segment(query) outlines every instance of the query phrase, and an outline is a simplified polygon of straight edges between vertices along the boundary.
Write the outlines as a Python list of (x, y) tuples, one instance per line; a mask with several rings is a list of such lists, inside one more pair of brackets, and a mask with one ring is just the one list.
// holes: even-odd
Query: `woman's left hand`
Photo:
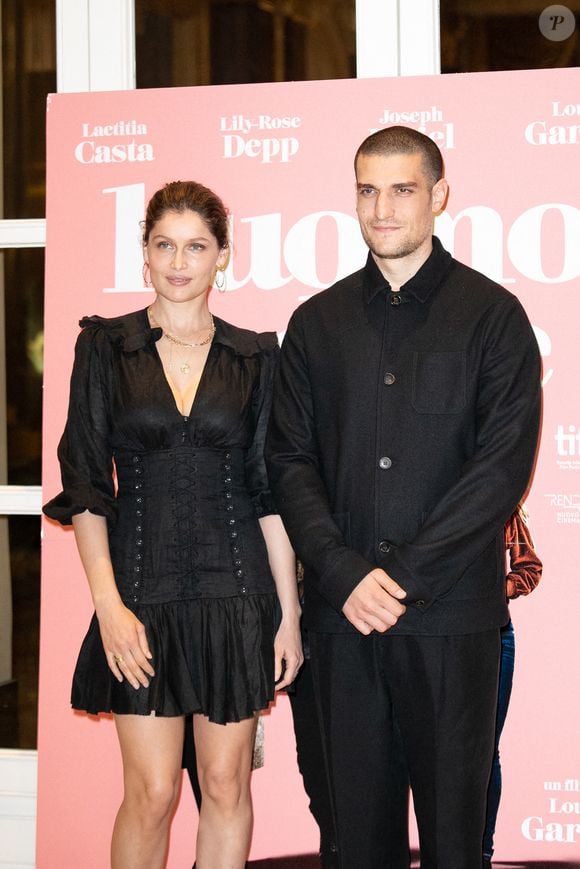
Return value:
[(292, 683), (296, 677), (304, 659), (302, 645), (299, 622), (298, 617), (286, 620), (283, 617), (274, 641), (275, 663), (275, 690), (283, 689)]

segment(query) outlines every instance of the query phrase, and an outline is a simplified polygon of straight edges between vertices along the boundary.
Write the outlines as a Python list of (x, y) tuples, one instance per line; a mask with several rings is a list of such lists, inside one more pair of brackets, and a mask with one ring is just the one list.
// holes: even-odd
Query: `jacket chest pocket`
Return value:
[(431, 351), (429, 352), (414, 352), (413, 359), (412, 392), (412, 405), (418, 413), (430, 413), (451, 414), (461, 412), (466, 406), (466, 351)]

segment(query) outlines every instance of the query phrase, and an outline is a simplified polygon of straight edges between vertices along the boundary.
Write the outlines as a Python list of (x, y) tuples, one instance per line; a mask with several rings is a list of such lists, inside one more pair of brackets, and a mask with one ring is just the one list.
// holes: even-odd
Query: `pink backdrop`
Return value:
[[(542, 442), (534, 484), (527, 503), (539, 552), (544, 562), (544, 578), (537, 592), (511, 606), (517, 634), (516, 683), (502, 746), (505, 786), (497, 837), (498, 859), (580, 859), (580, 763), (577, 646), (580, 599), (577, 558), (580, 515), (580, 434), (578, 326), (580, 319), (580, 210), (578, 206), (578, 150), (580, 146), (579, 71), (573, 69), (414, 78), (296, 83), (61, 95), (50, 98), (48, 109), (48, 202), (46, 296), (45, 497), (59, 490), (55, 450), (65, 419), (69, 376), (78, 318), (84, 314), (114, 315), (147, 305), (151, 297), (142, 287), (138, 224), (148, 195), (169, 179), (194, 178), (218, 190), (232, 211), (234, 248), (226, 293), (211, 296), (213, 312), (243, 326), (283, 332), (291, 311), (303, 299), (363, 264), (365, 254), (354, 215), (353, 153), (368, 132), (399, 121), (419, 128), (435, 139), (443, 150), (451, 192), (447, 213), (437, 220), (436, 233), (457, 257), (492, 276), (520, 296), (535, 326), (544, 359), (545, 407)], [(112, 722), (73, 713), (68, 706), (71, 671), (92, 608), (71, 533), (44, 521), (39, 744), (38, 868), (73, 866), (95, 869), (107, 866), (109, 835), (121, 791), (120, 759)], [(256, 820), (252, 858), (315, 851), (318, 841), (297, 773), (288, 701), (282, 697), (266, 719), (266, 767), (254, 774)], [(169, 867), (179, 869), (192, 863), (196, 814), (189, 788), (185, 785), (172, 836)]]

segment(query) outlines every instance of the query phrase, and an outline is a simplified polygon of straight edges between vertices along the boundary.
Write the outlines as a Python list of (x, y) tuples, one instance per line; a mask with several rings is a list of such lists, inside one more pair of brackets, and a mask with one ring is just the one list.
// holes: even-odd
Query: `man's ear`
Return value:
[(449, 186), (446, 180), (442, 178), (434, 185), (431, 192), (432, 200), (432, 210), (434, 214), (441, 212), (445, 207), (449, 191)]

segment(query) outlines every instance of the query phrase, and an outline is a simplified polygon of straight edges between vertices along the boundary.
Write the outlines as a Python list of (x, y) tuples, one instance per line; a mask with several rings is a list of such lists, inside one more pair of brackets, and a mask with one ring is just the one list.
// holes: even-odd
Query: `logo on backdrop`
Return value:
[[(580, 791), (580, 778), (569, 778), (562, 781), (544, 781), (543, 786), (544, 791), (550, 794), (547, 799), (546, 812), (541, 816), (531, 816), (524, 819), (521, 825), (522, 834), (525, 839), (535, 842), (568, 843), (580, 842), (580, 801), (577, 796)], [(558, 820), (545, 820), (546, 816), (558, 817)]]
[(224, 146), (223, 159), (251, 158), (263, 163), (289, 163), (299, 150), (299, 139), (291, 132), (301, 127), (301, 118), (296, 116), (277, 117), (264, 114), (253, 118), (239, 114), (220, 117), (220, 131), (223, 135)]
[(428, 108), (396, 111), (386, 107), (377, 121), (378, 125), (370, 129), (368, 133), (373, 133), (384, 127), (398, 125), (412, 126), (432, 139), (439, 147), (443, 151), (455, 148), (455, 130), (453, 122), (445, 121), (444, 112), (435, 105)]
[(564, 425), (560, 424), (557, 427), (554, 437), (556, 443), (558, 467), (562, 470), (569, 470), (580, 471), (580, 428), (575, 425)]
[[(551, 116), (549, 120), (543, 119), (532, 120), (524, 129), (524, 138), (528, 143), (537, 146), (570, 145), (580, 145), (580, 103), (569, 103), (564, 100), (552, 100), (550, 108)], [(554, 123), (552, 119), (557, 119)]]
[(545, 497), (557, 524), (569, 524), (573, 525), (580, 524), (580, 493), (545, 493)]
[[(77, 161), (83, 164), (105, 164), (130, 162), (150, 162), (155, 160), (153, 145), (138, 139), (147, 135), (148, 131), (147, 125), (134, 120), (118, 120), (111, 123), (94, 125), (85, 121), (81, 126), (81, 138), (74, 150), (74, 155)], [(113, 141), (100, 141), (104, 139)]]

